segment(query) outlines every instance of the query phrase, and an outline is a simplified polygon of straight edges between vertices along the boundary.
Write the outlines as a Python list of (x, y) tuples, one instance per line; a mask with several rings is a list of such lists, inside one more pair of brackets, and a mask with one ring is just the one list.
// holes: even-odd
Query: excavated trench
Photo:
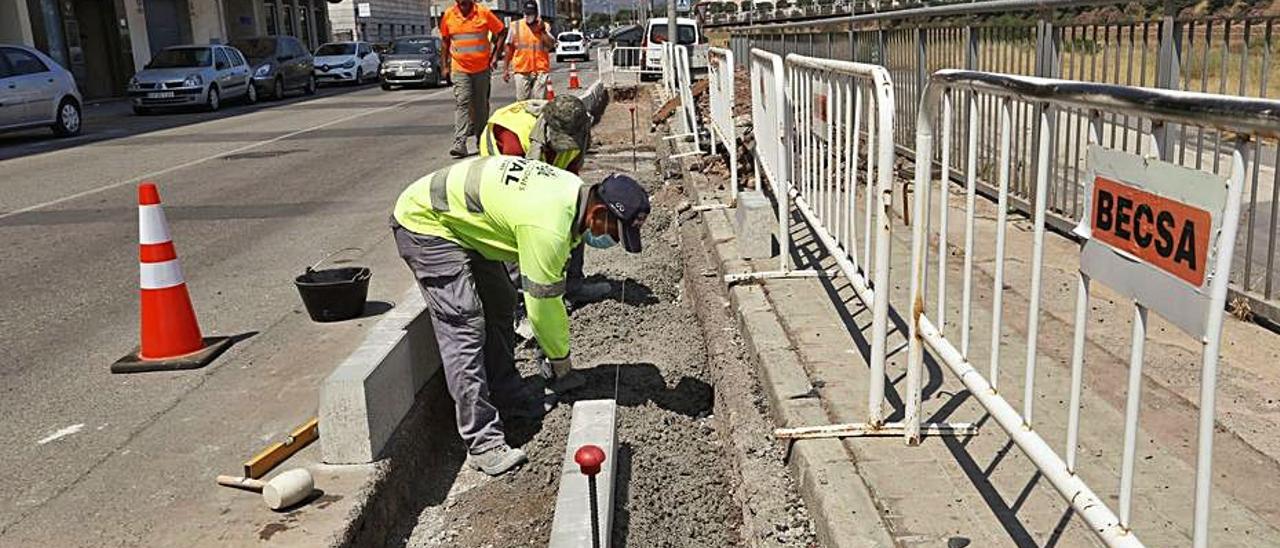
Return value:
[[(659, 178), (652, 136), (642, 133), (637, 177), (651, 192), (654, 209), (643, 229), (644, 252), (633, 256), (620, 249), (588, 250), (586, 270), (590, 279), (610, 281), (613, 291), (605, 298), (570, 311), (575, 366), (587, 376), (588, 382), (572, 399), (617, 398), (617, 470), (612, 537), (614, 547), (816, 546), (813, 528), (783, 459), (782, 447), (771, 440), (767, 398), (762, 393), (701, 238), (701, 227), (688, 211), (680, 219), (676, 212), (687, 200), (679, 178)], [(387, 482), (398, 482), (408, 501), (387, 506), (386, 531), (366, 537), (390, 545), (420, 547), (545, 546), (548, 540), (572, 406), (561, 404), (539, 422), (508, 422), (508, 442), (527, 451), (530, 463), (500, 478), (488, 478), (461, 465), (466, 454), (453, 430), (452, 409), (442, 388), (432, 385), (424, 394), (433, 399), (415, 409), (425, 427), (399, 435), (404, 454)], [(639, 105), (637, 117), (649, 111), (647, 94), (640, 93), (634, 103), (614, 102), (593, 135), (594, 150), (582, 175), (587, 182), (616, 171), (632, 172), (630, 105)], [(529, 347), (518, 351), (518, 366), (529, 382), (538, 383)]]

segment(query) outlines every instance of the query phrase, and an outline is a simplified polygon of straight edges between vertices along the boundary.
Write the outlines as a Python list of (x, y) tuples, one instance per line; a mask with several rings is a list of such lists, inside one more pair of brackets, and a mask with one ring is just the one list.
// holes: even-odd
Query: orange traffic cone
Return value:
[(141, 347), (110, 366), (113, 373), (190, 369), (202, 367), (214, 359), (230, 345), (231, 339), (224, 337), (206, 339), (202, 336), (169, 232), (155, 183), (145, 182), (138, 186), (139, 230)]
[(546, 92), (545, 99), (549, 101), (555, 99), (555, 93), (553, 88), (553, 84), (552, 80), (548, 77), (546, 84)]
[(576, 67), (576, 62), (570, 64), (572, 65), (570, 66), (569, 79), (568, 89), (572, 90), (576, 90), (581, 89), (578, 71)]

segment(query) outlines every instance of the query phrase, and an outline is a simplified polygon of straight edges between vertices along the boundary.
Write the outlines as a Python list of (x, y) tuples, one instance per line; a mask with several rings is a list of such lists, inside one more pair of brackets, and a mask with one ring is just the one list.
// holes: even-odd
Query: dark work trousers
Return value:
[(460, 435), (472, 454), (480, 453), (505, 442), (503, 427), (495, 401), (512, 402), (522, 393), (522, 381), (514, 366), (513, 352), (515, 337), (513, 324), (517, 293), (502, 262), (487, 260), (478, 254), (444, 238), (418, 234), (394, 224), (392, 228), (399, 253), (414, 273), (431, 314), (448, 390), (454, 400), (457, 426)]

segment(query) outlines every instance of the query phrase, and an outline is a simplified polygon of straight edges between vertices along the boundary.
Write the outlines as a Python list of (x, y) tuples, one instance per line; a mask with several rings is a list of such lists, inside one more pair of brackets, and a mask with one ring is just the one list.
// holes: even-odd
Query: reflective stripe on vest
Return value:
[(550, 72), (550, 58), (542, 41), (523, 19), (513, 24), (514, 42), (516, 50), (513, 55), (512, 63), (514, 72), (524, 74)]
[(532, 296), (536, 298), (551, 298), (564, 295), (566, 292), (566, 281), (564, 280), (550, 284), (541, 284), (533, 281), (526, 276), (521, 275), (521, 287)]

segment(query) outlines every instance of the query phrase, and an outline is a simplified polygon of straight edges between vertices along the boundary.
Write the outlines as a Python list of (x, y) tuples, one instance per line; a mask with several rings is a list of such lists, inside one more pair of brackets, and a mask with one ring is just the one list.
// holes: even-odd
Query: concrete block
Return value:
[(359, 347), (332, 372), (321, 389), (319, 411), (323, 462), (330, 464), (363, 464), (375, 461), (398, 425), (412, 406), (418, 392), (440, 368), (441, 364), (429, 315), (420, 292), (416, 287), (405, 294), (399, 305), (387, 313), (375, 324)]
[(761, 191), (747, 191), (739, 194), (735, 214), (735, 224), (738, 253), (744, 259), (765, 259), (773, 256), (773, 239), (778, 223), (773, 213), (772, 204)]
[(597, 477), (598, 512), (600, 528), (600, 547), (610, 547), (615, 472), (617, 455), (615, 442), (616, 402), (610, 399), (577, 401), (573, 407), (570, 429), (562, 466), (562, 470), (549, 544), (549, 548), (578, 548), (592, 546), (588, 478), (582, 474), (574, 458), (575, 453), (583, 444), (595, 444), (605, 451), (606, 458)]

